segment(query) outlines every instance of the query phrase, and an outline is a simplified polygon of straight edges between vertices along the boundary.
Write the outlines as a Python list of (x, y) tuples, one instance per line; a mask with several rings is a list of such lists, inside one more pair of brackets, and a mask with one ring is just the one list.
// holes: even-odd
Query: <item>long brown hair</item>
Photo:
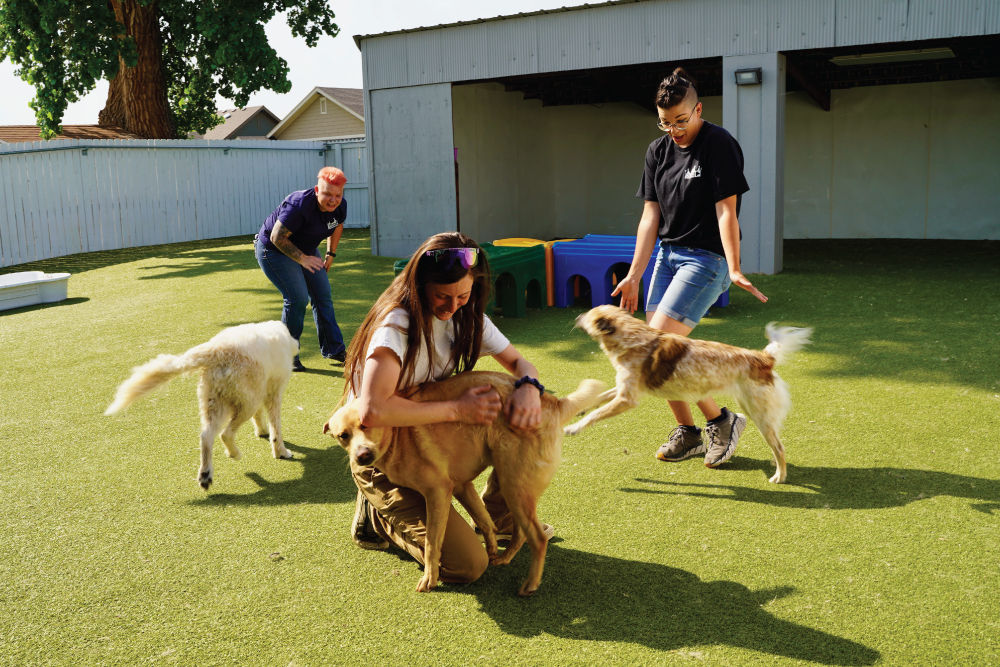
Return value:
[[(453, 347), (451, 360), (457, 373), (472, 370), (480, 354), (484, 327), (484, 310), (490, 294), (489, 268), (485, 253), (473, 239), (458, 232), (445, 232), (430, 237), (416, 250), (403, 270), (375, 302), (355, 334), (348, 349), (345, 367), (345, 397), (351, 389), (357, 395), (361, 387), (353, 387), (354, 379), (363, 368), (372, 335), (393, 309), (401, 308), (407, 311), (410, 321), (406, 331), (407, 349), (402, 361), (397, 390), (411, 383), (416, 358), (420, 345), (425, 347), (431, 367), (435, 365), (435, 352), (431, 328), (434, 317), (428, 306), (425, 287), (430, 283), (441, 284), (452, 284), (469, 275), (474, 279), (469, 301), (454, 314), (455, 343)], [(477, 248), (479, 262), (468, 270), (459, 262), (440, 262), (425, 253), (446, 248)]]

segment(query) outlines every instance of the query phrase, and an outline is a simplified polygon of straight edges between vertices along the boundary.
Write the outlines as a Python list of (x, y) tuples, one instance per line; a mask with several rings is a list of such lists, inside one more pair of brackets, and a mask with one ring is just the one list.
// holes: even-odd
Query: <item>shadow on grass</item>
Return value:
[(0, 318), (7, 314), (23, 313), (27, 312), (74, 305), (91, 301), (86, 297), (72, 297), (57, 302), (38, 304), (0, 311)]
[[(152, 257), (176, 258), (192, 250), (201, 250), (232, 245), (238, 243), (249, 243), (251, 236), (242, 235), (238, 236), (170, 244), (164, 244), (68, 255), (23, 264), (0, 268), (0, 274), (18, 271), (40, 270), (50, 272), (67, 272), (74, 274), (130, 262), (142, 260)], [(248, 251), (252, 259), (252, 251)]]
[[(277, 461), (283, 465), (300, 465), (302, 470), (302, 476), (296, 479), (271, 482), (256, 472), (246, 472), (246, 476), (258, 486), (258, 490), (247, 494), (223, 493), (210, 492), (202, 498), (190, 501), (192, 505), (208, 506), (231, 505), (284, 505), (310, 503), (315, 504), (340, 503), (355, 500), (357, 489), (350, 476), (345, 451), (336, 444), (324, 449), (300, 446), (286, 441), (286, 447), (296, 455), (291, 461)], [(218, 481), (218, 470), (223, 465), (217, 465), (216, 477)]]
[[(894, 468), (843, 468), (788, 466), (788, 482), (780, 487), (757, 488), (722, 484), (698, 484), (639, 478), (635, 481), (650, 486), (643, 488), (621, 488), (624, 493), (636, 493), (682, 495), (765, 504), (771, 506), (805, 509), (871, 509), (900, 507), (916, 501), (939, 496), (947, 496), (975, 501), (970, 505), (975, 510), (986, 513), (1000, 512), (1000, 481), (941, 472)], [(773, 464), (740, 459), (740, 469), (760, 468), (769, 476), (773, 471)], [(803, 490), (790, 492), (789, 488), (798, 488)]]
[(240, 248), (238, 249), (214, 250), (200, 252), (187, 250), (170, 257), (169, 263), (142, 267), (147, 274), (139, 277), (140, 280), (172, 278), (194, 278), (214, 273), (242, 270), (260, 269), (251, 248)]
[(510, 567), (489, 569), (482, 583), (452, 590), (475, 594), (483, 612), (490, 616), (505, 633), (525, 638), (546, 634), (574, 640), (635, 643), (659, 651), (679, 651), (696, 658), (698, 646), (724, 645), (756, 651), (762, 654), (832, 665), (870, 665), (882, 658), (879, 652), (856, 642), (775, 617), (763, 608), (768, 602), (794, 594), (792, 587), (755, 591), (733, 581), (703, 581), (687, 571), (658, 564), (622, 559), (573, 550), (550, 543), (542, 586), (529, 601), (516, 597), (516, 589), (526, 572), (528, 560), (521, 554)]

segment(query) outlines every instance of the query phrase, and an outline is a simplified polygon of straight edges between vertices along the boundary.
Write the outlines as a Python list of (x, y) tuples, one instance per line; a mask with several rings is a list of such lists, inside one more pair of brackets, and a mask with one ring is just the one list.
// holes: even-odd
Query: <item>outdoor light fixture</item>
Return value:
[(739, 69), (735, 71), (735, 81), (736, 85), (757, 85), (761, 83), (762, 79), (762, 69), (758, 67), (754, 68)]

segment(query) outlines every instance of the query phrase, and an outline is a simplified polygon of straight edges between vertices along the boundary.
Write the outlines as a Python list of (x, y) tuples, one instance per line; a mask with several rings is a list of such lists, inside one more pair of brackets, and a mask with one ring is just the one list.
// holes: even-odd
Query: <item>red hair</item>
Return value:
[(338, 168), (329, 166), (321, 169), (317, 175), (317, 179), (320, 180), (325, 181), (331, 185), (337, 186), (346, 184), (347, 179), (343, 171)]

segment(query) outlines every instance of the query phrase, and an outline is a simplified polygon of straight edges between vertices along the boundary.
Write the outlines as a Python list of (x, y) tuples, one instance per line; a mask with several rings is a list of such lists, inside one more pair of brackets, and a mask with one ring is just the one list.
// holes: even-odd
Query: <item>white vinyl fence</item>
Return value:
[(232, 236), (253, 233), (288, 193), (315, 185), (315, 175), (322, 166), (339, 166), (347, 174), (348, 227), (369, 227), (368, 158), (364, 139), (333, 142), (244, 140), (226, 141), (184, 140), (58, 140), (15, 144), (0, 144), (0, 267), (77, 253)]

